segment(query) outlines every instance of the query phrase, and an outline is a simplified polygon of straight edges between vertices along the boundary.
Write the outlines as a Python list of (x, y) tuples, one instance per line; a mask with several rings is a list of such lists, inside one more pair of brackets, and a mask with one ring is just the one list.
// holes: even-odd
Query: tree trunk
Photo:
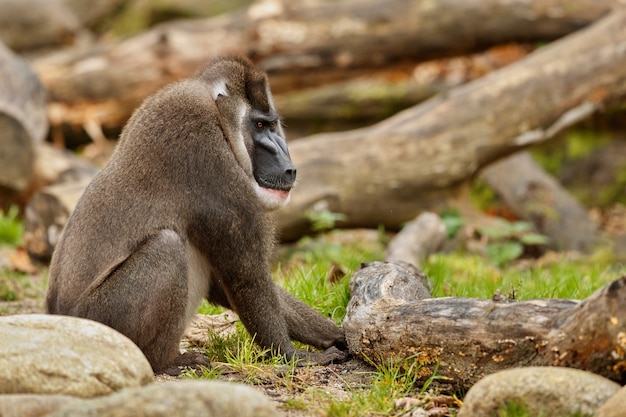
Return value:
[(311, 230), (305, 213), (317, 210), (328, 210), (345, 214), (347, 218), (337, 226), (397, 228), (423, 211), (434, 211), (458, 203), (458, 196), (467, 180), (481, 168), (501, 157), (538, 142), (550, 139), (578, 121), (626, 96), (626, 10), (621, 9), (589, 28), (541, 49), (519, 62), (475, 81), (454, 89), (371, 127), (347, 132), (312, 136), (291, 143), (290, 152), (298, 170), (298, 185), (294, 191), (291, 203), (276, 214), (283, 240), (294, 240)]
[(550, 41), (587, 25), (609, 12), (620, 0), (519, 0), (513, 3), (505, 0), (482, 1), (448, 0), (427, 3), (417, 0), (366, 0), (335, 2), (268, 2), (255, 4), (246, 10), (209, 19), (180, 21), (161, 25), (145, 33), (115, 44), (63, 53), (37, 60), (35, 66), (50, 92), (56, 116), (52, 122), (54, 126), (66, 123), (79, 127), (91, 119), (107, 127), (120, 126), (143, 99), (165, 84), (193, 73), (203, 64), (215, 56), (235, 53), (249, 56), (269, 72), (274, 93), (318, 85), (335, 80), (350, 79), (373, 68), (388, 68), (395, 64), (479, 50), (491, 45), (512, 42)]
[(28, 253), (33, 259), (45, 263), (49, 262), (55, 247), (70, 215), (91, 178), (87, 177), (82, 181), (74, 181), (47, 187), (33, 196), (26, 207), (25, 212), (23, 243)]
[(427, 256), (435, 252), (442, 245), (446, 238), (447, 234), (445, 225), (439, 217), (435, 214), (426, 212), (422, 214), (415, 219), (405, 225), (402, 229), (388, 244), (385, 257), (386, 261), (391, 262), (402, 262), (414, 265), (420, 265)]
[(490, 165), (481, 173), (481, 177), (491, 186), (504, 201), (511, 210), (521, 218), (531, 221), (539, 232), (553, 239), (550, 246), (558, 250), (576, 250), (586, 252), (590, 251), (597, 242), (597, 227), (591, 219), (585, 209), (551, 176), (544, 171), (532, 158), (528, 152), (520, 152)]
[(14, 54), (0, 42), (0, 103), (0, 189), (0, 198), (2, 205), (12, 200), (14, 193), (24, 190), (28, 186), (32, 176), (35, 157), (35, 148), (44, 138), (48, 128), (46, 109), (46, 94), (41, 84), (27, 62)]
[(294, 191), (291, 203), (276, 216), (284, 239), (293, 239), (309, 231), (309, 223), (303, 213), (322, 209), (345, 214), (346, 218), (339, 226), (396, 228), (425, 210), (437, 210), (449, 204), (457, 191), (456, 186), (476, 173), (479, 168), (521, 149), (551, 139), (568, 127), (626, 97), (626, 9), (619, 9), (592, 26), (542, 48), (516, 63), (422, 103), (368, 128), (339, 133), (316, 135), (293, 142), (290, 146), (291, 157), (298, 168), (298, 186)]
[(457, 388), (467, 389), (484, 376), (507, 368), (523, 366), (566, 366), (587, 370), (607, 377), (622, 384), (626, 382), (626, 276), (607, 285), (583, 301), (556, 299), (545, 299), (516, 302), (462, 298), (420, 298), (420, 277), (395, 263), (373, 263), (356, 272), (351, 281), (352, 295), (343, 324), (351, 354), (377, 362), (412, 360), (419, 362), (422, 382), (436, 373)]

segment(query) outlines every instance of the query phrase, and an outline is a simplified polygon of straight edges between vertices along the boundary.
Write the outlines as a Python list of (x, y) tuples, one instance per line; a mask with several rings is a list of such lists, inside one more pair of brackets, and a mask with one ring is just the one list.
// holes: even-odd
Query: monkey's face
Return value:
[(250, 62), (242, 58), (226, 59), (219, 60), (198, 74), (208, 84), (219, 114), (220, 123), (238, 163), (250, 179), (262, 206), (267, 210), (276, 210), (287, 203), (296, 178), (296, 168), (291, 161), (277, 111), (275, 109), (266, 74), (252, 66)]
[(252, 152), (253, 175), (257, 186), (255, 188), (260, 199), (266, 209), (273, 210), (280, 208), (288, 202), (291, 190), (295, 183), (296, 177), (296, 169), (290, 158), (287, 146), (277, 114), (272, 112), (264, 114), (254, 112), (249, 119), (250, 126), (249, 130), (253, 145)]

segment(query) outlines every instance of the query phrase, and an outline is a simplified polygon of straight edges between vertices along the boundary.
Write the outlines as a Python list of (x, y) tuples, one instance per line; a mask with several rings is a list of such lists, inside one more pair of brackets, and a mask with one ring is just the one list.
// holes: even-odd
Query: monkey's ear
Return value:
[(221, 79), (213, 83), (212, 88), (212, 94), (213, 100), (218, 100), (216, 99), (220, 96), (228, 96), (228, 89), (225, 80)]

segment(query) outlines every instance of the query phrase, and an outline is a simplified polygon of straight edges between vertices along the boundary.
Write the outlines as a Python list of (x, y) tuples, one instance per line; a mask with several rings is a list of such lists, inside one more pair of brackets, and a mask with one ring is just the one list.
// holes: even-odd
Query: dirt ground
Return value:
[[(247, 373), (225, 368), (220, 364), (221, 379), (236, 382), (242, 382), (262, 392), (277, 404), (283, 416), (290, 417), (318, 416), (323, 415), (321, 408), (332, 399), (345, 401), (349, 396), (349, 391), (368, 385), (374, 369), (359, 359), (352, 359), (344, 363), (324, 366), (301, 367), (294, 370), (287, 366), (281, 367), (264, 366)], [(31, 269), (32, 274), (20, 275), (20, 283), (11, 288), (16, 292), (17, 301), (0, 301), (0, 315), (44, 313), (45, 274)], [(11, 285), (11, 276), (1, 278), (5, 287)], [(8, 253), (3, 250), (0, 254), (0, 264), (7, 259)], [(171, 379), (173, 377), (159, 376), (157, 380)]]

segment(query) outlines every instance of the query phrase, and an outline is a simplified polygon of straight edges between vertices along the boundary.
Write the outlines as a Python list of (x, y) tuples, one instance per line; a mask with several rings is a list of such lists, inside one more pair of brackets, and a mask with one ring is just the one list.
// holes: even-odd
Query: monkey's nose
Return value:
[(287, 169), (285, 172), (284, 176), (286, 180), (292, 182), (290, 183), (294, 183), (296, 179), (296, 171), (298, 171), (294, 168), (292, 169)]

